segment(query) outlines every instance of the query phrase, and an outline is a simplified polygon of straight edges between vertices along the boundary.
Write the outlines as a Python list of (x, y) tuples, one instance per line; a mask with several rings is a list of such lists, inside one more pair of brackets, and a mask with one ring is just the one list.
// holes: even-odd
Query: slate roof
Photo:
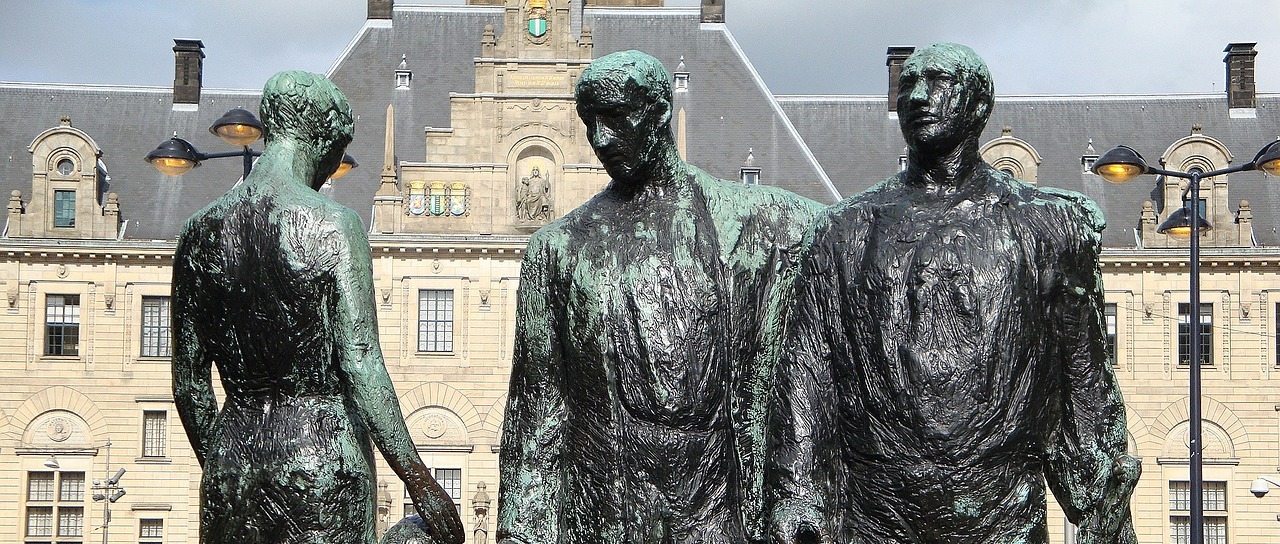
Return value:
[(186, 176), (174, 177), (164, 176), (142, 159), (149, 152), (176, 132), (203, 152), (234, 151), (232, 147), (207, 131), (210, 124), (230, 108), (245, 106), (256, 112), (260, 92), (204, 89), (198, 111), (175, 111), (172, 106), (172, 88), (83, 85), (0, 83), (0, 149), (0, 189), (6, 200), (12, 190), (21, 190), (24, 202), (31, 202), (32, 156), (27, 150), (34, 138), (47, 129), (58, 126), (61, 116), (70, 115), (72, 126), (86, 132), (100, 147), (109, 182), (103, 193), (116, 192), (120, 197), (121, 217), (127, 220), (125, 238), (143, 240), (174, 239), (185, 219), (230, 188), (241, 175), (242, 163), (234, 159), (209, 160)]
[[(1261, 147), (1280, 136), (1280, 94), (1259, 94), (1255, 118), (1232, 118), (1228, 112), (1225, 93), (1218, 94), (1101, 96), (1097, 95), (1046, 96), (997, 96), (994, 111), (982, 138), (983, 144), (1000, 136), (1003, 126), (1012, 127), (1012, 136), (1031, 144), (1043, 159), (1038, 172), (1038, 184), (1080, 191), (1100, 203), (1108, 222), (1103, 244), (1109, 247), (1136, 247), (1134, 229), (1138, 227), (1143, 200), (1153, 200), (1156, 176), (1145, 176), (1123, 185), (1111, 184), (1083, 171), (1081, 160), (1091, 138), (1097, 155), (1121, 144), (1135, 148), (1154, 166), (1172, 143), (1191, 134), (1193, 124), (1203, 125), (1203, 135), (1219, 140), (1232, 152), (1235, 166), (1250, 161)], [(842, 195), (853, 195), (897, 171), (904, 144), (896, 119), (887, 113), (887, 96), (782, 96), (778, 100)], [(1229, 175), (1230, 207), (1234, 210), (1243, 199), (1252, 205), (1255, 237), (1261, 246), (1280, 246), (1280, 183), (1256, 171)]]
[[(690, 91), (677, 99), (688, 111), (688, 160), (718, 177), (734, 179), (751, 148), (763, 181), (827, 203), (861, 190), (896, 171), (903, 144), (896, 120), (887, 114), (884, 96), (787, 96), (774, 98), (724, 24), (702, 24), (696, 8), (584, 8), (581, 21), (592, 28), (596, 56), (624, 49), (640, 49), (657, 57), (673, 72), (682, 55), (690, 75)], [(229, 188), (241, 174), (238, 160), (213, 160), (181, 178), (164, 177), (141, 158), (175, 131), (206, 153), (231, 149), (207, 131), (208, 124), (233, 106), (257, 110), (259, 90), (204, 89), (198, 111), (175, 111), (169, 87), (0, 83), (0, 194), (19, 189), (30, 200), (31, 158), (26, 148), (39, 133), (58, 124), (61, 115), (71, 115), (73, 125), (89, 133), (103, 150), (110, 191), (119, 193), (126, 240), (174, 239), (184, 219)], [(382, 164), (385, 108), (395, 104), (397, 160), (417, 161), (425, 157), (424, 127), (451, 127), (449, 95), (475, 92), (474, 59), (481, 55), (480, 37), (487, 23), (501, 30), (502, 8), (483, 6), (433, 6), (396, 4), (392, 21), (367, 21), (328, 73), (347, 94), (357, 117), (356, 138), (348, 150), (362, 165), (334, 185), (331, 195), (368, 222)], [(1120, 143), (1131, 145), (1155, 162), (1169, 144), (1190, 133), (1191, 124), (1202, 124), (1204, 135), (1222, 140), (1239, 161), (1248, 161), (1260, 146), (1280, 135), (1280, 94), (1260, 94), (1256, 119), (1229, 118), (1224, 95), (1218, 95), (1000, 97), (983, 141), (998, 137), (1006, 124), (1045, 158), (1039, 169), (1039, 183), (1085, 192), (1102, 205), (1111, 225), (1103, 241), (1111, 247), (1133, 247), (1141, 201), (1151, 199), (1154, 178), (1115, 187), (1081, 171), (1080, 158), (1090, 138), (1098, 154)], [(1260, 172), (1231, 175), (1231, 206), (1246, 198), (1253, 204), (1255, 237), (1261, 245), (1280, 246), (1280, 215), (1270, 208), (1280, 200), (1280, 184), (1260, 183)], [(396, 90), (393, 75), (404, 54), (414, 75), (411, 90)], [(231, 62), (214, 56), (204, 62)]]
[[(595, 56), (637, 48), (660, 60), (672, 72), (682, 56), (691, 75), (690, 92), (678, 99), (687, 109), (688, 160), (719, 178), (736, 179), (749, 150), (753, 150), (764, 182), (830, 204), (839, 198), (788, 119), (723, 24), (700, 24), (699, 9), (665, 8), (585, 8), (582, 21), (592, 29)], [(426, 154), (424, 127), (450, 128), (450, 93), (475, 93), (474, 59), (481, 56), (481, 35), (486, 24), (493, 24), (501, 35), (503, 8), (483, 6), (432, 6), (396, 4), (391, 25), (369, 21), (330, 70), (330, 77), (346, 92), (358, 117), (356, 137), (348, 151), (369, 167), (356, 170), (335, 184), (333, 197), (367, 217), (379, 182), (387, 103), (395, 104), (397, 160), (422, 161)], [(395, 89), (394, 73), (404, 54), (414, 75), (410, 89)]]

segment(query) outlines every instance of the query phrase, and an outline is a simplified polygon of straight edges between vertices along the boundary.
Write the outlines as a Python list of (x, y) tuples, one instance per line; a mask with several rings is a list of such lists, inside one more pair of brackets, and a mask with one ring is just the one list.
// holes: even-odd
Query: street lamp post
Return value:
[(1190, 237), (1190, 256), (1189, 319), (1190, 323), (1189, 362), (1189, 413), (1190, 543), (1203, 544), (1203, 477), (1201, 353), (1200, 278), (1200, 235), (1213, 227), (1199, 213), (1199, 187), (1201, 179), (1243, 171), (1262, 170), (1271, 175), (1280, 175), (1280, 139), (1267, 145), (1248, 164), (1206, 172), (1195, 169), (1186, 173), (1149, 166), (1138, 152), (1126, 146), (1120, 146), (1109, 151), (1097, 160), (1092, 171), (1111, 183), (1124, 183), (1146, 173), (1190, 180), (1182, 196), (1183, 207), (1171, 213), (1169, 218), (1157, 228), (1157, 232), (1165, 233), (1178, 238)]
[[(127, 470), (122, 466), (113, 476), (108, 477), (105, 481), (94, 479), (92, 489), (95, 493), (91, 496), (94, 502), (102, 502), (104, 506), (103, 521), (101, 527), (103, 539), (103, 544), (108, 544), (109, 524), (111, 520), (110, 505), (116, 502), (126, 494), (126, 490), (118, 483)], [(107, 455), (106, 461), (106, 473), (110, 474), (110, 455), (111, 441), (106, 442)]]
[[(208, 159), (232, 157), (243, 157), (243, 170), (242, 179), (247, 178), (253, 165), (253, 158), (262, 155), (259, 151), (253, 150), (249, 146), (263, 136), (263, 126), (253, 113), (241, 108), (232, 108), (210, 126), (209, 131), (230, 144), (243, 149), (239, 151), (210, 153), (201, 153), (189, 142), (175, 134), (145, 156), (144, 160), (160, 171), (171, 176), (183, 175)], [(349, 155), (344, 153), (341, 165), (331, 178), (337, 180), (359, 164)]]

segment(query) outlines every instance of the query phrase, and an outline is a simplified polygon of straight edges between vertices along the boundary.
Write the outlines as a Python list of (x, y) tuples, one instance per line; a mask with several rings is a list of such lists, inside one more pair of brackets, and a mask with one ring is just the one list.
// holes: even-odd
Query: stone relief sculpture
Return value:
[(1102, 288), (1098, 260), (1103, 219), (1097, 205), (1081, 194), (1027, 185), (983, 163), (977, 141), (993, 107), (993, 84), (985, 64), (970, 48), (940, 43), (917, 52), (904, 63), (897, 100), (902, 132), (910, 150), (906, 171), (836, 205), (815, 221), (811, 242), (802, 257), (775, 389), (770, 509), (774, 542), (907, 543), (1047, 543), (1045, 481), (1078, 531), (1079, 544), (1127, 544), (1135, 542), (1128, 501), (1141, 469), (1138, 460), (1126, 454), (1125, 414), (1120, 392), (1106, 357)]
[(549, 221), (551, 212), (549, 199), (550, 191), (550, 180), (541, 173), (539, 166), (533, 166), (529, 176), (522, 177), (517, 192), (516, 212), (519, 219), (531, 221)]
[[(188, 220), (179, 239), (173, 276), (174, 330), (173, 387), (178, 411), (203, 472), (201, 484), (201, 541), (208, 544), (306, 542), (369, 544), (375, 540), (375, 485), (371, 438), (393, 470), (402, 478), (436, 542), (462, 543), (464, 531), (452, 501), (421, 463), (406, 427), (380, 352), (371, 278), (370, 250), (362, 221), (351, 211), (316, 192), (337, 168), (353, 130), (350, 109), (343, 94), (321, 75), (285, 71), (271, 78), (264, 87), (261, 110), (267, 146), (247, 179)], [(211, 366), (216, 363), (226, 396), (220, 411), (211, 385)]]
[(740, 543), (759, 532), (760, 491), (751, 475), (760, 470), (761, 415), (751, 411), (762, 366), (767, 366), (761, 334), (770, 315), (770, 294), (819, 205), (785, 191), (718, 180), (680, 159), (670, 127), (672, 92), (669, 74), (656, 59), (635, 50), (599, 58), (583, 71), (575, 90), (578, 110), (590, 142), (612, 181), (599, 195), (533, 234), (524, 259), (518, 296), (515, 348), (501, 453), (497, 541), (503, 543)]

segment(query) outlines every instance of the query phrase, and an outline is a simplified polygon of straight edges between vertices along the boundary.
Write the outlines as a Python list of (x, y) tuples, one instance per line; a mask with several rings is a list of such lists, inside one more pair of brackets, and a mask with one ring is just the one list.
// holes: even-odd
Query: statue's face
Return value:
[(664, 115), (669, 107), (664, 103), (653, 103), (633, 82), (605, 79), (593, 83), (578, 99), (578, 112), (586, 127), (588, 139), (600, 161), (613, 179), (625, 182), (642, 179), (654, 163), (659, 151), (659, 131), (667, 129)]
[(919, 151), (945, 153), (953, 149), (968, 137), (981, 131), (989, 106), (978, 98), (979, 92), (970, 88), (975, 82), (965, 76), (954, 56), (927, 49), (912, 56), (904, 63), (897, 100), (900, 125), (904, 138), (910, 147)]

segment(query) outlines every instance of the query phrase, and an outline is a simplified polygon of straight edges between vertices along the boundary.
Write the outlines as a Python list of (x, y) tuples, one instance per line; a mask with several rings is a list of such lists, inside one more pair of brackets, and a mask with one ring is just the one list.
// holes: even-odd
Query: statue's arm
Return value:
[(1083, 232), (1072, 242), (1080, 244), (1061, 259), (1054, 311), (1057, 349), (1065, 389), (1058, 431), (1052, 439), (1046, 465), (1046, 479), (1068, 519), (1079, 526), (1078, 539), (1079, 544), (1130, 544), (1135, 542), (1129, 500), (1141, 471), (1140, 460), (1127, 454), (1127, 433), (1123, 400), (1106, 352), (1103, 287), (1098, 261), (1101, 225), (1088, 226), (1088, 221), (1076, 222)]
[(511, 377), (505, 414), (500, 459), (500, 484), (497, 537), (499, 543), (556, 543), (560, 537), (560, 503), (571, 498), (563, 496), (561, 458), (564, 448), (563, 368), (556, 314), (564, 312), (564, 300), (555, 300), (549, 279), (550, 253), (540, 237), (534, 236), (524, 257), (517, 299), (516, 328)]
[(741, 479), (742, 517), (749, 537), (755, 540), (767, 540), (764, 484), (767, 460), (767, 429), (769, 409), (791, 301), (793, 296), (803, 238), (814, 218), (825, 207), (807, 199), (787, 194), (771, 199), (753, 219), (768, 222), (762, 232), (769, 234), (755, 236), (754, 244), (742, 245), (740, 241), (734, 252), (746, 252), (753, 257), (768, 255), (752, 282), (738, 282), (738, 289), (748, 284), (754, 288), (753, 292), (734, 294), (739, 309), (748, 311), (749, 322), (740, 324), (747, 332), (739, 341), (746, 343), (738, 347), (742, 362), (734, 366), (738, 398), (733, 401), (734, 437)]
[(404, 421), (397, 396), (385, 365), (379, 342), (372, 283), (372, 272), (370, 248), (361, 223), (351, 212), (341, 215), (345, 246), (335, 274), (336, 293), (333, 303), (333, 324), (342, 375), (353, 403), (369, 429), (372, 438), (390, 467), (405, 483), (416, 508), (435, 537), (443, 542), (458, 544), (464, 541), (464, 529), (452, 499), (437, 483), (421, 460)]
[(198, 462), (203, 466), (208, 455), (215, 429), (218, 408), (211, 380), (212, 362), (204, 348), (205, 339), (200, 337), (197, 322), (201, 319), (215, 319), (211, 314), (202, 316), (197, 304), (197, 296), (201, 290), (191, 260), (192, 243), (187, 230), (180, 239), (174, 261), (172, 284), (172, 321), (174, 344), (172, 363), (173, 390), (176, 407)]
[(832, 252), (820, 235), (817, 241), (808, 243), (802, 257), (786, 317), (776, 323), (785, 327), (769, 412), (769, 468), (767, 472), (766, 495), (770, 532), (775, 542), (786, 544), (798, 542), (805, 533), (816, 537), (822, 542), (830, 541), (826, 500), (828, 490), (822, 487), (817, 464), (831, 461), (819, 459), (819, 452), (833, 437), (836, 416), (832, 400), (835, 395), (831, 374), (831, 347), (837, 328), (830, 320), (838, 319), (834, 301), (839, 295), (834, 276)]

